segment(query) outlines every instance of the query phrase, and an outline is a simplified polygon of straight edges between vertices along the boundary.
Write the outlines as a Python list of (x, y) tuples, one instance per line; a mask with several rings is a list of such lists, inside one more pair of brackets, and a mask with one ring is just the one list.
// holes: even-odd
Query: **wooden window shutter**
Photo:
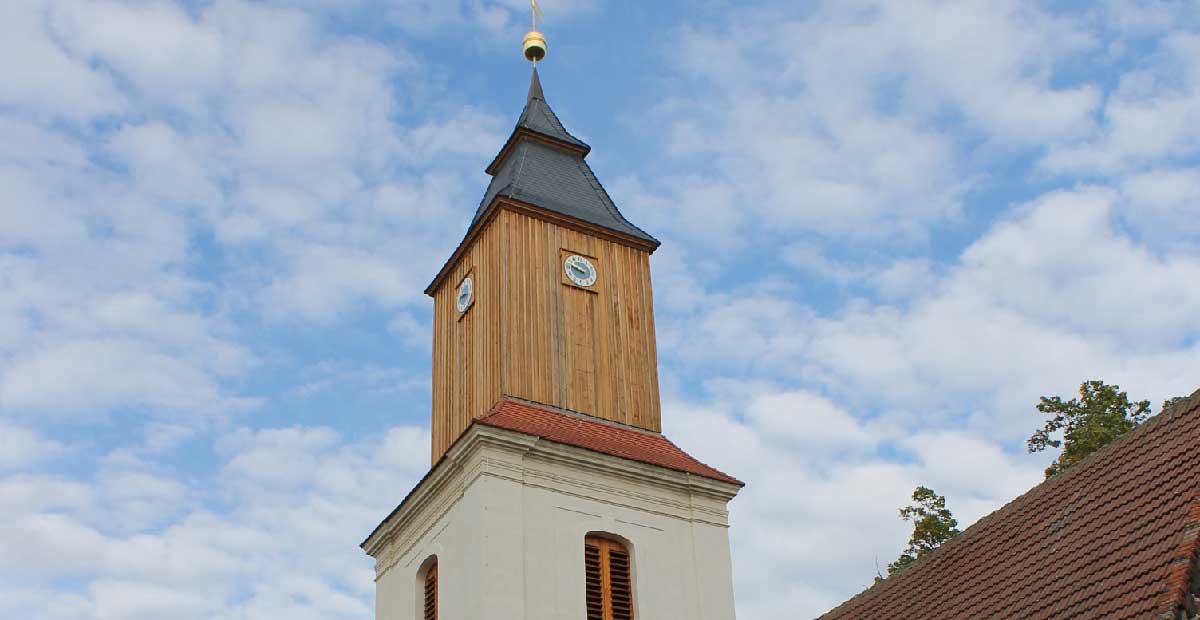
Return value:
[(585, 545), (585, 560), (587, 620), (604, 620), (603, 586), (600, 547), (592, 543), (592, 539), (588, 539)]
[(585, 564), (587, 620), (634, 620), (630, 556), (625, 546), (616, 541), (597, 537), (587, 537), (585, 541)]
[(436, 563), (428, 569), (425, 577), (424, 588), (424, 620), (437, 620), (438, 615), (437, 611), (438, 567)]

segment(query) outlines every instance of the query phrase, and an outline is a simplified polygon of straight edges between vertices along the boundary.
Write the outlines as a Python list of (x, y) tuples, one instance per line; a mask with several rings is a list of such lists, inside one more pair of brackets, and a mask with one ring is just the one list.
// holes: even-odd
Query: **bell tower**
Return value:
[(536, 66), (546, 55), (548, 45), (536, 26), (524, 39), (524, 56), (535, 64), (525, 104), (514, 129), (486, 170), (491, 180), (462, 240), (424, 291), (434, 299), (431, 470), (361, 545), (376, 560), (377, 620), (535, 620), (734, 619), (727, 505), (743, 484), (692, 457), (662, 435), (649, 257), (660, 243), (623, 216), (585, 161), (591, 148), (567, 131), (546, 100)]
[(624, 218), (584, 160), (591, 148), (568, 132), (547, 103), (535, 68), (524, 108), (514, 130), (486, 171), (493, 178), (464, 238), (425, 292), (434, 298), (433, 391), (433, 458), (435, 462), (475, 418), (483, 415), (503, 396), (546, 404), (651, 431), (661, 430), (649, 256), (660, 243)]

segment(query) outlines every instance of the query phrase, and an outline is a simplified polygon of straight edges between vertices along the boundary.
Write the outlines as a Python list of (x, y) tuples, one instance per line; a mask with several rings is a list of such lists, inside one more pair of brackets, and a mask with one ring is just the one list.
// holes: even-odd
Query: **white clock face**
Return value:
[(581, 287), (590, 287), (595, 284), (597, 277), (597, 271), (593, 264), (587, 259), (582, 256), (576, 255), (569, 255), (564, 262), (564, 269), (566, 277), (573, 283)]
[(467, 277), (460, 283), (456, 300), (457, 309), (460, 313), (464, 312), (471, 304), (473, 297), (473, 285), (472, 278)]

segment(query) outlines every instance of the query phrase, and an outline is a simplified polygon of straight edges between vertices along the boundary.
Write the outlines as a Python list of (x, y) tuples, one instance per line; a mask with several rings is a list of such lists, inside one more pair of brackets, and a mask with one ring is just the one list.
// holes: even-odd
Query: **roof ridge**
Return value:
[(524, 169), (528, 153), (528, 150), (521, 150), (521, 157), (517, 165), (517, 167), (505, 188), (513, 192), (520, 192), (519, 182)]

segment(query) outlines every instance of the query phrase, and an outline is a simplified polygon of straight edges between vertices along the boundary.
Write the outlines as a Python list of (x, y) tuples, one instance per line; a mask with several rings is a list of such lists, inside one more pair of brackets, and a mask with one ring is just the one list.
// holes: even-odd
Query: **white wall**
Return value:
[(414, 620), (418, 617), (418, 572), (424, 560), (435, 553), (439, 559), (439, 617), (443, 620), (556, 620), (584, 618), (583, 542), (588, 532), (608, 532), (628, 541), (633, 559), (636, 619), (734, 620), (731, 567), (725, 506), (737, 489), (731, 485), (545, 442), (526, 436), (477, 425), (452, 453), (414, 495), (365, 545), (377, 559), (377, 620)]

